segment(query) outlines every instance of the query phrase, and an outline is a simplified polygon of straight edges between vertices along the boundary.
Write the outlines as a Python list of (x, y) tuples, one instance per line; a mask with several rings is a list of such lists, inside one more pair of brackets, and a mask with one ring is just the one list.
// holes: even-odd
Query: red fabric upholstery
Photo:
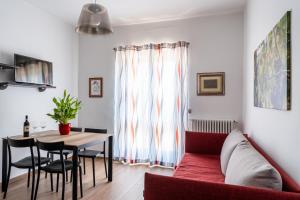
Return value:
[(221, 174), (220, 163), (220, 157), (217, 155), (206, 155), (190, 153), (186, 153), (183, 158), (181, 162), (177, 168), (174, 174), (174, 177), (178, 178), (182, 178), (194, 180), (203, 181), (215, 182), (224, 183), (224, 177), (222, 173)]
[(210, 133), (203, 133), (199, 134), (199, 132), (193, 132), (187, 131), (185, 137), (186, 135), (185, 142), (185, 152), (188, 153), (210, 154), (216, 155), (220, 155), (223, 144), (228, 134)]
[(209, 200), (300, 200), (300, 186), (266, 154), (250, 139), (250, 141), (255, 148), (278, 170), (282, 177), (283, 181), (283, 189), (289, 192), (280, 192), (273, 190), (261, 188), (249, 187), (224, 184), (224, 178), (221, 172), (219, 157), (223, 143), (227, 136), (226, 134), (199, 133), (193, 132), (186, 132), (186, 152), (181, 162), (174, 173), (174, 177), (169, 177), (145, 173), (145, 180), (144, 199), (147, 200)]
[(144, 199), (147, 200), (300, 200), (300, 194), (298, 193), (279, 192), (274, 190), (264, 189), (259, 188), (230, 185), (222, 183), (217, 183), (201, 181), (197, 181), (188, 179), (184, 179), (151, 174), (145, 173), (145, 182)]

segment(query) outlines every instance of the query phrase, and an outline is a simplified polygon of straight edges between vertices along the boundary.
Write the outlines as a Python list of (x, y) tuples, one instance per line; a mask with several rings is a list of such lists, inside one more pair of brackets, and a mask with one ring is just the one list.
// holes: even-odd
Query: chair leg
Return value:
[[(68, 172), (66, 170), (66, 182), (68, 182)], [(69, 159), (68, 158), (68, 155), (66, 153), (65, 155), (65, 160)]]
[(106, 179), (108, 176), (107, 171), (106, 158), (104, 153), (104, 163), (105, 169)]
[(37, 194), (39, 185), (40, 177), (40, 171), (38, 168), (38, 173), (36, 187), (35, 191), (34, 200), (38, 199), (37, 198)]
[(103, 150), (104, 162), (105, 170), (106, 178), (108, 178), (107, 168), (106, 161), (106, 142), (103, 142)]
[[(51, 153), (47, 152), (47, 158), (49, 158), (50, 154)], [(47, 172), (45, 172), (45, 178), (47, 178)]]
[(81, 198), (83, 198), (83, 193), (82, 180), (82, 170), (81, 166), (79, 166), (80, 180), (80, 188)]
[[(50, 154), (49, 152), (47, 153), (47, 158), (49, 158), (50, 157), (51, 161), (53, 161), (54, 157), (53, 157), (53, 154)], [(51, 177), (51, 183), (52, 183), (52, 186), (51, 186), (51, 191), (53, 191), (53, 177)], [(45, 173), (45, 178), (47, 178), (47, 172)], [(52, 173), (51, 174), (52, 174)], [(52, 175), (51, 175), (52, 176)]]
[(65, 178), (65, 173), (63, 170), (62, 179), (62, 200), (64, 200), (65, 192), (65, 184), (66, 176)]
[(8, 173), (7, 177), (6, 188), (4, 192), (3, 199), (7, 198), (6, 197), (7, 192), (10, 178), (11, 169), (11, 165), (9, 165)]
[(31, 200), (35, 199), (34, 198), (34, 194), (35, 188), (34, 189), (35, 185), (35, 169), (33, 165), (32, 176), (32, 183), (31, 196)]
[(66, 181), (67, 183), (69, 178), (68, 177), (68, 171), (66, 169)]
[(84, 171), (84, 175), (86, 175), (86, 168), (85, 161), (85, 157), (83, 157), (83, 163)]
[(93, 185), (95, 188), (96, 183), (95, 185), (95, 158), (92, 158), (92, 162), (93, 172)]
[[(81, 165), (81, 157), (78, 157), (78, 161)], [(72, 174), (72, 169), (71, 172)]]
[(50, 177), (51, 185), (51, 191), (53, 191), (53, 175), (54, 174), (50, 173)]
[(70, 182), (72, 182), (73, 172), (73, 170), (71, 170)]
[(56, 192), (58, 192), (59, 182), (59, 173), (57, 173), (57, 179)]
[(28, 175), (27, 184), (27, 188), (29, 188), (30, 184), (30, 175), (31, 169), (29, 167), (28, 171)]

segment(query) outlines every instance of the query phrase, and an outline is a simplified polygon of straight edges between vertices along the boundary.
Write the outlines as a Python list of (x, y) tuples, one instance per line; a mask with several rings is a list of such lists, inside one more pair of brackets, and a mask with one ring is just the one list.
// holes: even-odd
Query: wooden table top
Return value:
[(70, 132), (70, 135), (60, 135), (58, 130), (50, 130), (48, 131), (38, 132), (31, 134), (30, 133), (30, 137), (24, 137), (21, 135), (11, 137), (9, 138), (16, 139), (20, 139), (20, 140), (24, 139), (33, 138), (42, 142), (50, 142), (48, 143), (54, 142), (58, 142), (62, 141), (64, 142), (66, 147), (74, 147), (81, 148), (86, 146), (86, 145), (99, 143), (99, 142), (108, 140), (108, 138), (113, 135), (111, 134), (92, 133), (88, 132)]

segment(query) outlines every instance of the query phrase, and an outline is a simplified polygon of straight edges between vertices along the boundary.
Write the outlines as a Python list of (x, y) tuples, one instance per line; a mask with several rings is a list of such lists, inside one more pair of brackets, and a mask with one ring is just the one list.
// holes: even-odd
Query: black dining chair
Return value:
[[(50, 162), (50, 158), (40, 157), (40, 159), (36, 156), (34, 156), (33, 149), (35, 143), (33, 138), (25, 139), (20, 139), (20, 140), (8, 138), (7, 137), (8, 145), (9, 165), (6, 185), (6, 189), (5, 189), (3, 198), (5, 199), (6, 197), (7, 192), (10, 178), (11, 168), (12, 167), (23, 169), (28, 169), (28, 176), (27, 187), (29, 187), (30, 181), (30, 173), (32, 169), (32, 181), (31, 196), (31, 200), (33, 200), (34, 191), (35, 179), (35, 167), (37, 166), (38, 160), (40, 160), (40, 164), (43, 165), (49, 162)], [(24, 158), (16, 162), (12, 162), (12, 154), (11, 147), (16, 148), (29, 148), (30, 150), (30, 156)]]
[[(37, 182), (35, 191), (34, 200), (36, 200), (37, 196), (40, 178), (40, 172), (43, 171), (50, 173), (51, 183), (51, 191), (53, 191), (53, 173), (57, 175), (57, 179), (56, 192), (58, 192), (59, 178), (59, 174), (62, 174), (62, 198), (60, 199), (64, 200), (66, 174), (66, 172), (72, 170), (73, 165), (72, 161), (64, 159), (63, 150), (64, 146), (64, 142), (60, 142), (48, 143), (37, 141), (36, 144), (38, 152), (38, 167)], [(59, 158), (58, 160), (54, 160), (44, 166), (41, 165), (41, 161), (40, 150), (51, 151), (59, 151)], [(79, 167), (80, 181), (80, 189), (81, 197), (83, 197), (82, 184), (82, 169), (79, 162), (78, 169)]]
[(71, 131), (74, 132), (82, 132), (83, 129), (79, 127), (71, 127)]
[[(53, 160), (53, 156), (55, 155), (59, 155), (61, 153), (58, 151), (49, 151), (47, 154), (48, 159), (50, 156), (51, 160)], [(72, 151), (70, 150), (63, 150), (63, 154), (65, 158), (66, 160), (71, 153), (72, 155)], [(71, 127), (71, 131), (74, 132), (82, 132), (82, 128), (78, 127)], [(66, 176), (66, 181), (68, 181), (68, 173)], [(47, 172), (45, 175), (45, 178), (47, 178)]]
[[(101, 151), (86, 149), (82, 150), (84, 151), (79, 151), (78, 153), (79, 159), (83, 158), (84, 175), (86, 173), (85, 164), (85, 158), (90, 158), (92, 159), (93, 175), (93, 185), (95, 188), (95, 158), (99, 155), (104, 155), (104, 162), (106, 178), (107, 178), (107, 174), (106, 157), (106, 145), (104, 140), (103, 144), (103, 148)], [(107, 129), (101, 129), (85, 128), (84, 132), (89, 132), (103, 134), (107, 134)]]

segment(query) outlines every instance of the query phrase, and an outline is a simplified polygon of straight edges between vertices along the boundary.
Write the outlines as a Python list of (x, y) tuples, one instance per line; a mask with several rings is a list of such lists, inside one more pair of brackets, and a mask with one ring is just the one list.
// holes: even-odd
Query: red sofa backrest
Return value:
[(283, 191), (291, 192), (295, 192), (300, 193), (300, 187), (285, 171), (269, 156), (255, 143), (252, 139), (248, 137), (248, 138), (251, 143), (256, 149), (257, 150), (270, 162), (270, 164), (274, 166), (278, 171), (281, 175), (283, 183)]
[(191, 131), (186, 131), (185, 144), (185, 152), (188, 153), (194, 153), (207, 154), (220, 155), (223, 144), (228, 134), (216, 133), (197, 132)]
[[(194, 153), (207, 154), (220, 155), (221, 151), (224, 141), (228, 135), (229, 134), (212, 133), (198, 132), (190, 131), (186, 131), (185, 146), (185, 152), (188, 153)], [(253, 146), (272, 164), (278, 171), (281, 175), (283, 183), (283, 191), (300, 193), (300, 186), (269, 156), (250, 138), (249, 138), (246, 133), (245, 135)]]

